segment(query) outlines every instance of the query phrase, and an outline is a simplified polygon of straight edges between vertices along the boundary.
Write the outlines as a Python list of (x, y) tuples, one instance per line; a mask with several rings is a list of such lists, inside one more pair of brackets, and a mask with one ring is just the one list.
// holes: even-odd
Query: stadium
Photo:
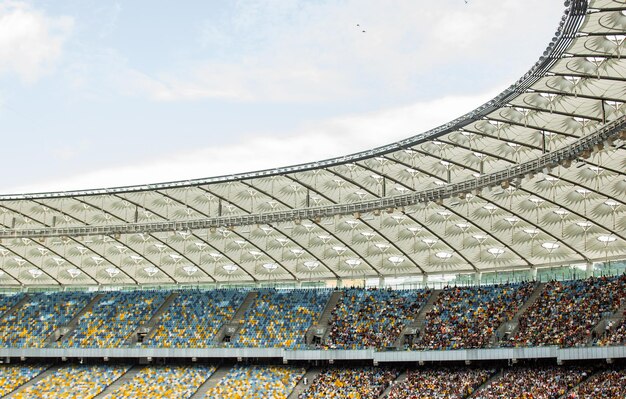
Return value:
[(470, 112), (432, 130), (370, 150), (315, 162), (201, 179), (100, 189), (0, 195), (2, 222), (0, 230), (0, 397), (5, 398), (308, 398), (479, 398), (625, 398), (626, 386), (626, 62), (620, 58), (626, 37), (626, 2), (619, 0), (570, 0), (551, 43), (528, 72), (499, 95)]

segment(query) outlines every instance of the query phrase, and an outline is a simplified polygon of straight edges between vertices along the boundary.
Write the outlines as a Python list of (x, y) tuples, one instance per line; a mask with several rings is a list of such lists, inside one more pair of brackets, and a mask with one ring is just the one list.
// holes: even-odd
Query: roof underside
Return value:
[[(626, 3), (614, 0), (571, 1), (554, 39), (537, 64), (519, 81), (495, 99), (468, 114), (437, 129), (379, 149), (317, 163), (226, 177), (137, 187), (0, 197), (0, 285), (30, 285), (153, 284), (311, 280), (525, 269), (540, 266), (598, 261), (626, 256), (626, 162), (623, 131), (626, 124), (626, 62), (620, 55), (626, 48)], [(558, 162), (537, 163), (559, 153)], [(486, 182), (485, 176), (506, 176)], [(594, 138), (593, 147), (583, 145)]]

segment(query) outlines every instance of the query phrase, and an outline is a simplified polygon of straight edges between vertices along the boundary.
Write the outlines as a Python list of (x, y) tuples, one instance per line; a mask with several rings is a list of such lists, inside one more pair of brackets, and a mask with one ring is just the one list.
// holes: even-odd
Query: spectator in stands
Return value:
[(474, 399), (494, 399), (509, 398), (532, 399), (558, 399), (570, 389), (580, 383), (588, 374), (589, 370), (578, 367), (520, 367), (505, 370), (501, 376), (491, 381), (482, 389), (473, 396)]
[(450, 399), (462, 399), (468, 397), (475, 391), (477, 387), (486, 382), (489, 377), (495, 373), (495, 370), (464, 368), (438, 368), (434, 369), (425, 369), (409, 370), (407, 376), (406, 380), (399, 382), (392, 387), (385, 399), (420, 399), (427, 398)]
[(615, 312), (626, 295), (626, 276), (618, 277), (604, 277), (562, 282), (554, 281), (550, 282), (541, 296), (524, 314), (520, 319), (518, 331), (503, 345), (528, 346), (556, 345), (566, 347), (576, 346), (588, 343), (592, 337), (592, 330), (599, 322), (603, 314)]
[(334, 310), (331, 318), (329, 332), (325, 345), (329, 348), (351, 349), (376, 348), (392, 347), (406, 325), (412, 321), (428, 298), (431, 292), (425, 291), (362, 289), (347, 289)]
[(570, 392), (567, 396), (567, 399), (621, 399), (626, 397), (626, 370), (606, 370), (592, 376)]
[(386, 368), (362, 367), (360, 368), (333, 368), (325, 370), (319, 374), (304, 392), (298, 396), (298, 399), (319, 399), (334, 398), (377, 399), (398, 375), (398, 370)]
[(488, 346), (498, 327), (504, 322), (510, 320), (529, 297), (534, 288), (532, 283), (522, 283), (480, 287), (448, 287), (441, 292), (435, 304), (426, 316), (426, 323), (421, 334), (413, 345), (413, 349), (438, 349), (484, 348)]

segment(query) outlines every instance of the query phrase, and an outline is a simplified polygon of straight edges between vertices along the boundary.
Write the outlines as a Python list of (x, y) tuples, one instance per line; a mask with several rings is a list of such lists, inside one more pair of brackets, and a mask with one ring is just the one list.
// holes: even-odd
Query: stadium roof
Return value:
[(626, 2), (614, 0), (566, 1), (567, 10), (550, 45), (530, 71), (500, 95), (466, 115), (430, 131), (373, 150), (308, 164), (206, 179), (119, 188), (0, 196), (0, 281), (2, 285), (103, 285), (286, 281), (485, 272), (607, 260), (626, 257), (626, 149), (626, 62), (620, 55), (626, 48)]

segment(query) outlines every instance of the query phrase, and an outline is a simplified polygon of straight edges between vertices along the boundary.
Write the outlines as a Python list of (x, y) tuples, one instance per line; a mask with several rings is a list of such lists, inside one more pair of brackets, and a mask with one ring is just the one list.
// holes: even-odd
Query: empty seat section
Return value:
[(90, 399), (99, 394), (128, 370), (129, 366), (98, 366), (72, 365), (63, 367), (57, 370), (52, 374), (46, 376), (32, 385), (15, 394), (13, 398), (19, 399), (48, 398), (63, 398)]
[(330, 328), (326, 343), (326, 347), (344, 349), (380, 348), (392, 346), (404, 327), (418, 312), (428, 298), (429, 292), (420, 290), (380, 290), (346, 289), (342, 298), (333, 311), (330, 324)]
[(363, 367), (358, 367), (354, 368), (333, 368), (327, 369), (321, 372), (303, 393), (299, 395), (298, 399), (354, 398), (355, 399), (377, 399), (399, 374), (397, 369), (387, 368)]
[(231, 344), (235, 347), (269, 347), (300, 348), (305, 346), (305, 334), (310, 325), (319, 318), (332, 292), (326, 289), (320, 290), (315, 289), (307, 290), (278, 290), (268, 289), (261, 291), (244, 316), (244, 324)]
[(150, 366), (144, 368), (130, 380), (125, 382), (111, 393), (105, 396), (106, 399), (131, 398), (153, 398), (182, 399), (191, 397), (204, 382), (214, 372), (216, 368), (212, 366)]
[(11, 294), (9, 295), (0, 295), (0, 318), (7, 311), (19, 302), (24, 296), (23, 294)]
[(48, 367), (44, 365), (2, 365), (0, 368), (0, 398), (6, 395), (35, 377), (45, 370)]
[(517, 311), (531, 295), (534, 287), (530, 283), (477, 287), (450, 287), (441, 292), (433, 307), (426, 315), (426, 322), (422, 335), (418, 337), (413, 346), (414, 349), (445, 349), (478, 348), (486, 347), (495, 331), (502, 322), (513, 317)]
[(120, 347), (136, 329), (149, 320), (170, 293), (169, 291), (121, 291), (106, 293), (91, 309), (81, 316), (76, 327), (65, 340), (60, 341), (60, 345), (67, 347)]
[(20, 306), (16, 311), (0, 320), (0, 345), (7, 347), (43, 347), (47, 338), (57, 328), (65, 325), (79, 312), (87, 305), (94, 294), (83, 292), (58, 292), (56, 293), (41, 293), (31, 294), (27, 302)]
[(303, 368), (290, 367), (284, 366), (235, 366), (213, 387), (208, 390), (205, 397), (209, 399), (286, 399), (305, 372)]
[(232, 318), (246, 296), (248, 291), (230, 290), (195, 291), (182, 291), (176, 298), (162, 316), (153, 336), (144, 343), (148, 346), (181, 348), (186, 347), (208, 347), (213, 344), (213, 340), (221, 325)]
[(522, 346), (538, 346), (547, 345), (574, 346), (586, 343), (590, 339), (593, 327), (598, 324), (603, 314), (610, 312), (615, 312), (626, 295), (626, 276), (618, 277), (605, 277), (561, 282), (555, 281), (548, 283), (545, 290), (537, 300), (524, 314), (520, 319), (518, 331), (509, 338), (503, 345)]

